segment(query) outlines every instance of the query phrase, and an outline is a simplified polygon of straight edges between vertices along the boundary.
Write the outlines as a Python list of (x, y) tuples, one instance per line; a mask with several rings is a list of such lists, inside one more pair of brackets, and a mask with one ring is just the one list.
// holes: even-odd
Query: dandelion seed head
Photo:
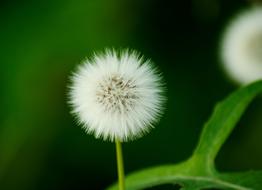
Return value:
[(78, 68), (72, 78), (70, 89), (70, 102), (74, 114), (87, 133), (92, 133), (95, 137), (113, 141), (117, 140), (122, 141), (128, 141), (140, 137), (151, 129), (153, 125), (159, 118), (163, 112), (163, 104), (164, 102), (162, 77), (149, 60), (146, 60), (136, 52), (127, 50), (119, 52), (112, 50), (108, 50), (103, 53), (95, 54), (93, 58), (85, 60)]
[(235, 81), (241, 84), (246, 84), (262, 78), (262, 7), (256, 7), (241, 13), (235, 18), (234, 18), (225, 31), (222, 42), (221, 54), (223, 63), (223, 66), (230, 77)]

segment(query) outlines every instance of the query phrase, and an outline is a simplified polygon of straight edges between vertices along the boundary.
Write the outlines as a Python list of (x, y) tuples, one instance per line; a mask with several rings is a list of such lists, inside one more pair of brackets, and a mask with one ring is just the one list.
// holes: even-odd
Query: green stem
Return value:
[(118, 176), (119, 190), (125, 190), (125, 184), (124, 167), (123, 160), (122, 149), (121, 142), (117, 140), (116, 141), (116, 152), (117, 162)]

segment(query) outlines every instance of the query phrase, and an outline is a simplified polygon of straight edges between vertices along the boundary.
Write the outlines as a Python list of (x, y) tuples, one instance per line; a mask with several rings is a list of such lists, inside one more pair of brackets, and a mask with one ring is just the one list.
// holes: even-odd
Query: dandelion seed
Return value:
[(225, 32), (222, 42), (222, 53), (223, 65), (226, 71), (232, 79), (241, 84), (246, 84), (259, 79), (262, 79), (262, 7), (256, 7), (244, 12), (234, 19)]

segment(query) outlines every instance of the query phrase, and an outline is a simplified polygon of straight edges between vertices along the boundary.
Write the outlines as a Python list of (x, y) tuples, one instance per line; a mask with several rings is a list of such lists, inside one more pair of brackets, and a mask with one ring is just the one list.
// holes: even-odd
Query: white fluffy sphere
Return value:
[(222, 42), (222, 53), (223, 65), (226, 71), (232, 79), (241, 84), (246, 84), (262, 78), (262, 7), (256, 7), (249, 10), (238, 15), (229, 25), (225, 32)]
[(108, 50), (103, 53), (95, 54), (93, 58), (85, 60), (78, 68), (72, 78), (72, 83), (70, 86), (70, 103), (76, 116), (86, 132), (94, 134), (97, 138), (101, 137), (105, 140), (116, 141), (114, 140), (125, 141), (130, 140), (141, 136), (151, 128), (153, 127), (153, 123), (157, 121), (162, 112), (164, 99), (163, 94), (163, 87), (161, 76), (148, 60), (144, 60), (139, 54), (134, 51), (127, 51), (116, 52), (113, 50)]

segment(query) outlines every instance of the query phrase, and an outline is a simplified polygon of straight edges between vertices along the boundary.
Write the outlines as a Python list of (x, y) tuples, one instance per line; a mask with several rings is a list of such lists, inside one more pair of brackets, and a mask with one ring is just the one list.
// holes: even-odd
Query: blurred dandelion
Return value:
[(242, 13), (233, 20), (227, 28), (223, 37), (221, 53), (223, 62), (223, 66), (230, 77), (235, 81), (241, 84), (246, 84), (251, 82), (262, 78), (262, 7), (255, 7)]

